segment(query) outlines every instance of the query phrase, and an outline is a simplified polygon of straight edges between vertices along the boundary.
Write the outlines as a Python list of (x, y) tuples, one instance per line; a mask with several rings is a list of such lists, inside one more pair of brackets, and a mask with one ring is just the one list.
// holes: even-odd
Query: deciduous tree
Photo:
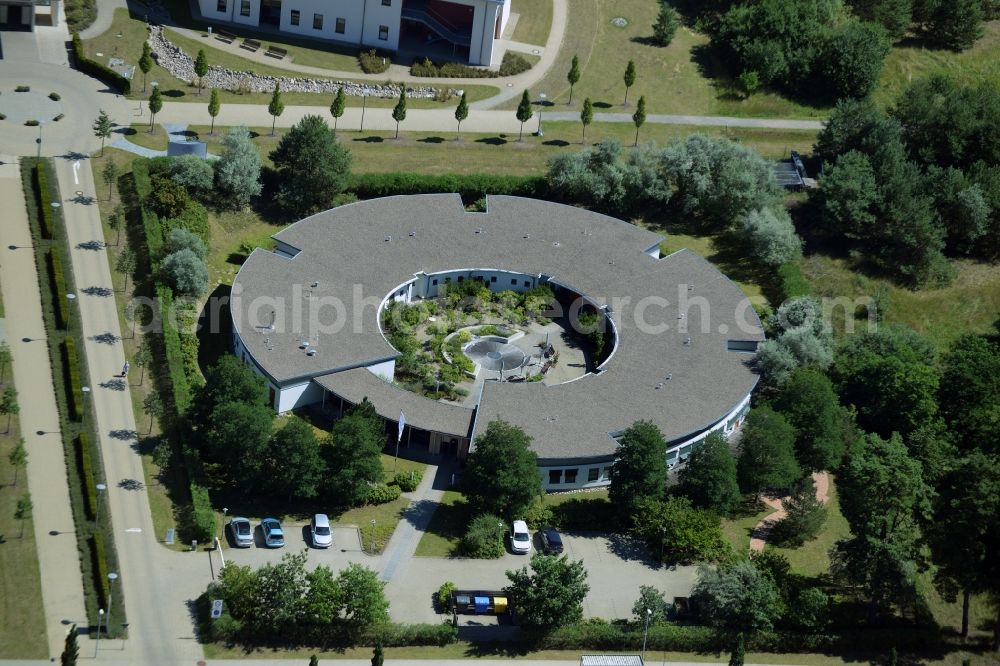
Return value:
[(336, 95), (330, 107), (330, 112), (335, 121), (334, 133), (336, 132), (340, 117), (344, 115), (346, 108), (346, 98), (343, 86), (339, 86)]
[(349, 506), (361, 504), (366, 500), (370, 485), (381, 482), (385, 476), (379, 456), (386, 440), (383, 422), (369, 401), (365, 399), (334, 424), (330, 437), (322, 451), (330, 470), (327, 487), (327, 495)]
[(518, 142), (523, 142), (523, 126), (533, 115), (530, 98), (527, 90), (524, 90), (516, 111), (516, 117), (520, 123), (519, 137)]
[(591, 588), (586, 582), (587, 574), (582, 561), (571, 561), (565, 556), (557, 557), (536, 553), (530, 561), (531, 573), (526, 566), (518, 570), (507, 570), (506, 575), (511, 583), (505, 589), (511, 598), (517, 599), (517, 616), (522, 627), (540, 633), (545, 633), (559, 626), (579, 621), (582, 617), (582, 602)]
[(569, 101), (566, 103), (571, 106), (573, 95), (575, 85), (579, 82), (581, 75), (579, 64), (579, 59), (577, 55), (574, 55), (571, 62), (571, 67), (567, 75), (567, 80), (571, 86)]
[(108, 199), (110, 202), (113, 192), (114, 186), (120, 174), (119, 168), (117, 164), (113, 159), (107, 160), (102, 168), (101, 175), (105, 183), (109, 188), (109, 195)]
[(284, 207), (300, 216), (328, 209), (332, 204), (335, 197), (345, 189), (351, 166), (351, 153), (337, 141), (334, 133), (318, 115), (307, 115), (292, 127), (290, 131), (282, 137), (277, 147), (270, 155), (280, 181), (278, 199)]
[(273, 436), (270, 447), (269, 462), (271, 473), (267, 475), (269, 480), (264, 487), (264, 491), (284, 496), (290, 501), (294, 498), (304, 499), (316, 496), (325, 472), (325, 466), (315, 434), (311, 425), (303, 419), (292, 417)]
[(131, 249), (125, 247), (119, 254), (115, 264), (115, 270), (123, 275), (125, 280), (123, 292), (127, 292), (128, 282), (128, 278), (136, 270), (136, 258)]
[(268, 112), (272, 117), (272, 127), (271, 136), (274, 136), (275, 132), (276, 119), (284, 112), (284, 103), (281, 95), (280, 84), (276, 82), (268, 107)]
[(531, 439), (523, 430), (504, 421), (498, 420), (489, 423), (485, 432), (476, 438), (475, 447), (468, 457), (462, 483), (473, 513), (492, 513), (509, 520), (517, 519), (541, 492), (541, 484), (537, 469), (537, 456), (530, 448)]
[(666, 442), (658, 429), (651, 421), (640, 421), (633, 424), (622, 434), (616, 451), (614, 463), (610, 471), (609, 499), (615, 506), (621, 518), (628, 523), (635, 514), (638, 505), (645, 500), (661, 500), (665, 494), (667, 472), (666, 459)]
[(152, 69), (154, 62), (152, 58), (152, 52), (148, 42), (143, 42), (142, 53), (138, 61), (139, 70), (143, 73), (143, 88), (142, 92), (146, 93), (146, 79), (147, 75)]
[(26, 466), (28, 457), (23, 438), (19, 438), (8, 455), (8, 461), (14, 471), (14, 479), (12, 485), (16, 487), (18, 482), (19, 471)]
[(765, 405), (751, 410), (742, 427), (740, 442), (740, 454), (737, 466), (739, 485), (744, 492), (758, 494), (768, 488), (786, 490), (802, 478), (802, 471), (794, 456), (795, 430), (781, 414)]
[(219, 114), (221, 109), (221, 103), (218, 90), (219, 89), (213, 88), (210, 93), (210, 100), (208, 104), (208, 112), (211, 118), (210, 135), (214, 135), (214, 123), (216, 118)]
[(159, 270), (165, 281), (169, 284), (175, 295), (197, 298), (201, 297), (207, 292), (209, 275), (205, 262), (193, 251), (185, 248), (168, 255), (162, 262)]
[(646, 121), (646, 104), (644, 95), (639, 97), (636, 110), (632, 117), (636, 130), (634, 146), (638, 146), (639, 134), (640, 129)]
[(10, 434), (12, 416), (19, 413), (18, 395), (14, 386), (7, 386), (0, 396), (0, 414), (5, 415), (7, 420), (5, 433)]
[(101, 150), (100, 157), (103, 157), (105, 140), (111, 136), (113, 126), (110, 118), (104, 110), (100, 108), (99, 114), (93, 125), (93, 129), (95, 136), (101, 139)]
[(996, 343), (984, 337), (970, 334), (957, 339), (942, 359), (943, 370), (938, 393), (942, 416), (955, 436), (960, 447), (968, 451), (976, 449), (989, 453), (1000, 453), (996, 435), (1000, 427), (1000, 349)]
[(680, 491), (697, 506), (711, 509), (722, 515), (730, 514), (739, 503), (741, 498), (737, 479), (736, 461), (724, 436), (718, 433), (714, 433), (694, 445), (693, 449), (679, 473)]
[(586, 139), (586, 129), (593, 121), (593, 105), (589, 96), (584, 101), (581, 113), (582, 135), (582, 141), (585, 145)]
[(717, 514), (709, 510), (695, 508), (687, 497), (670, 496), (663, 500), (648, 500), (640, 504), (634, 518), (634, 532), (646, 542), (650, 553), (664, 563), (687, 565), (694, 562), (715, 561), (728, 561), (733, 553), (721, 530), (721, 521)]
[(260, 194), (261, 190), (260, 176), (261, 168), (261, 156), (251, 141), (249, 130), (243, 126), (229, 128), (223, 139), (223, 149), (219, 159), (215, 163), (216, 182), (225, 198), (236, 208), (243, 208), (249, 205), (251, 198)]
[(842, 409), (839, 403), (831, 381), (821, 372), (812, 368), (798, 368), (792, 372), (774, 401), (774, 407), (783, 414), (796, 431), (795, 450), (797, 460), (804, 469), (816, 471), (835, 470), (841, 465), (845, 452)]
[(623, 106), (627, 106), (627, 101), (629, 89), (634, 85), (637, 79), (637, 73), (634, 61), (633, 60), (629, 60), (623, 76), (623, 81), (625, 85), (625, 92)]
[(151, 117), (150, 126), (150, 133), (152, 133), (155, 122), (155, 115), (162, 109), (163, 103), (161, 94), (158, 86), (154, 85), (151, 93), (147, 102)]

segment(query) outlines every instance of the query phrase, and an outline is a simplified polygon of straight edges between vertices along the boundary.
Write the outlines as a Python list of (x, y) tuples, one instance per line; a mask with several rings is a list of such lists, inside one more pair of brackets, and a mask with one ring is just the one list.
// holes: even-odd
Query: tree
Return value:
[(933, 503), (933, 515), (924, 528), (937, 569), (934, 583), (945, 599), (953, 600), (960, 591), (962, 595), (962, 613), (961, 636), (968, 636), (970, 598), (972, 594), (985, 592), (995, 596), (1000, 590), (1000, 565), (996, 561), (996, 550), (1000, 543), (1000, 524), (997, 519), (1000, 514), (1000, 460), (979, 450), (973, 450), (945, 475), (938, 487), (938, 494)]
[(693, 445), (691, 454), (679, 472), (680, 492), (687, 497), (697, 506), (709, 508), (723, 515), (731, 513), (741, 500), (737, 479), (736, 462), (724, 436), (719, 433), (713, 433), (699, 443)]
[(901, 437), (897, 433), (887, 440), (873, 434), (868, 436), (843, 468), (838, 479), (841, 510), (851, 529), (851, 536), (837, 542), (832, 552), (831, 572), (837, 577), (860, 587), (868, 600), (868, 620), (871, 625), (877, 621), (879, 611), (887, 602), (911, 596), (914, 592), (915, 575), (922, 558), (919, 526), (930, 516), (930, 490), (924, 482), (920, 462), (910, 458)]
[(309, 662), (309, 666), (319, 666), (319, 661), (317, 655), (313, 654), (315, 655), (311, 655)]
[(783, 610), (778, 590), (771, 576), (760, 570), (752, 561), (742, 560), (731, 565), (715, 569), (704, 565), (699, 570), (699, 580), (691, 594), (692, 602), (696, 603), (700, 620), (725, 631), (752, 634), (770, 630)]
[(577, 55), (574, 55), (571, 62), (571, 67), (567, 75), (567, 80), (571, 86), (570, 95), (567, 105), (571, 105), (575, 85), (579, 82), (581, 75), (579, 64), (579, 59)]
[(970, 48), (983, 34), (983, 15), (982, 2), (978, 0), (953, 0), (949, 2), (938, 2), (931, 16), (927, 31), (937, 43), (952, 50), (959, 51)]
[(114, 160), (110, 159), (105, 162), (101, 172), (102, 178), (109, 189), (109, 195), (108, 199), (110, 202), (113, 192), (113, 188), (120, 174), (120, 172), (117, 164)]
[(656, 21), (653, 26), (654, 36), (654, 40), (656, 44), (662, 47), (669, 46), (675, 36), (680, 24), (679, 18), (676, 10), (667, 2), (663, 1), (660, 6)]
[(292, 417), (273, 437), (270, 447), (270, 461), (272, 473), (268, 475), (269, 481), (262, 490), (279, 495), (287, 495), (289, 502), (294, 498), (301, 499), (315, 497), (326, 470), (324, 461), (312, 426), (304, 420)]
[(24, 522), (32, 517), (33, 504), (29, 494), (25, 494), (17, 500), (16, 507), (14, 515), (14, 519), (20, 521), (20, 529), (19, 538), (23, 538), (24, 526)]
[(383, 422), (369, 401), (365, 399), (346, 413), (332, 428), (330, 437), (323, 449), (323, 453), (329, 468), (327, 494), (349, 506), (363, 503), (367, 498), (369, 486), (383, 480), (384, 473), (379, 456), (386, 440)]
[(393, 109), (392, 116), (396, 124), (396, 130), (395, 139), (399, 139), (399, 124), (406, 119), (407, 105), (406, 91), (405, 86), (401, 86), (400, 95), (396, 105)]
[(455, 111), (455, 118), (458, 124), (457, 130), (460, 135), (461, 123), (466, 120), (469, 114), (469, 109), (467, 101), (467, 94), (464, 90), (457, 107)]
[[(202, 200), (211, 200), (213, 191), (215, 174), (211, 162), (193, 155), (186, 155), (172, 158), (171, 157), (167, 171), (170, 181), (189, 192), (194, 196)], [(185, 207), (190, 204), (185, 203)]]
[(782, 505), (787, 515), (775, 525), (768, 537), (768, 541), (787, 547), (799, 547), (806, 541), (815, 538), (825, 522), (827, 514), (826, 506), (817, 499), (815, 485), (811, 477), (806, 477), (799, 482), (790, 496), (784, 500)]
[(199, 429), (210, 427), (209, 417), (216, 407), (226, 403), (244, 403), (256, 405), (265, 405), (267, 393), (263, 379), (235, 356), (227, 354), (222, 356), (214, 365), (208, 367), (205, 373), (205, 383), (197, 389), (188, 415), (192, 424)]
[(19, 438), (15, 445), (11, 450), (8, 456), (8, 462), (14, 470), (14, 479), (12, 485), (16, 487), (18, 483), (19, 472), (22, 468), (26, 467), (28, 456), (27, 452), (24, 446), (24, 442), (23, 438)]
[(93, 125), (93, 129), (95, 136), (101, 139), (101, 152), (100, 157), (103, 157), (105, 140), (111, 136), (113, 125), (111, 119), (103, 109), (99, 109), (99, 114)]
[(210, 100), (208, 104), (208, 112), (211, 118), (210, 135), (214, 135), (214, 123), (216, 118), (219, 114), (221, 109), (221, 104), (218, 89), (213, 88), (210, 93)]
[(284, 103), (282, 99), (280, 88), (280, 84), (276, 82), (271, 99), (268, 105), (268, 112), (272, 117), (272, 127), (271, 136), (274, 136), (275, 132), (276, 119), (284, 112)]
[(647, 543), (650, 552), (665, 563), (689, 564), (693, 562), (728, 560), (732, 555), (732, 551), (721, 530), (721, 519), (712, 511), (695, 508), (687, 497), (670, 496), (663, 500), (646, 500), (640, 504), (634, 518), (634, 532)]
[(327, 209), (332, 205), (334, 198), (346, 188), (351, 165), (351, 153), (337, 141), (334, 133), (318, 115), (307, 115), (298, 122), (282, 138), (270, 156), (278, 175), (279, 185), (278, 200), (284, 207), (300, 216)]
[(746, 70), (739, 74), (737, 81), (745, 99), (749, 99), (760, 87), (760, 80), (759, 75), (756, 71), (750, 70)]
[(531, 574), (526, 566), (518, 570), (507, 570), (506, 575), (511, 583), (504, 589), (510, 597), (517, 600), (517, 618), (522, 627), (531, 631), (545, 633), (559, 626), (579, 621), (582, 617), (582, 602), (591, 588), (586, 582), (587, 574), (582, 561), (571, 561), (565, 556), (556, 557), (537, 553), (530, 560)]
[(877, 221), (879, 197), (876, 174), (868, 157), (859, 151), (851, 150), (837, 159), (835, 163), (827, 166), (816, 197), (820, 207), (822, 227), (833, 237), (842, 236), (854, 240), (860, 240), (868, 237)]
[(268, 481), (265, 477), (267, 457), (273, 429), (274, 413), (271, 407), (262, 403), (224, 402), (212, 409), (205, 431), (199, 431), (200, 446), (205, 458), (221, 465), (232, 484), (245, 492), (256, 489)]
[(770, 322), (771, 337), (759, 345), (754, 362), (767, 384), (776, 387), (781, 386), (796, 367), (809, 366), (825, 370), (833, 361), (832, 336), (823, 316), (822, 307), (817, 300), (809, 297), (800, 297), (788, 300), (780, 306)]
[(633, 616), (636, 622), (641, 624), (647, 621), (651, 624), (667, 621), (669, 605), (665, 599), (663, 592), (652, 586), (641, 585), (639, 597), (632, 607)]
[(389, 602), (385, 599), (384, 588), (385, 584), (380, 580), (377, 573), (371, 569), (356, 563), (352, 563), (338, 574), (336, 581), (341, 590), (345, 591), (341, 613), (341, 625), (349, 635), (356, 636), (366, 629), (388, 622)]
[(509, 521), (519, 518), (531, 503), (541, 492), (541, 484), (537, 469), (537, 456), (530, 448), (531, 438), (519, 428), (501, 420), (496, 420), (489, 423), (485, 432), (475, 439), (475, 448), (469, 454), (462, 483), (473, 514), (490, 513), (498, 515)]
[(133, 359), (133, 363), (140, 367), (140, 379), (139, 386), (143, 385), (145, 367), (152, 363), (153, 359), (152, 349), (148, 339), (144, 337), (142, 341), (137, 348)]
[(882, 26), (893, 40), (903, 37), (910, 27), (913, 17), (913, 0), (851, 0), (849, 3), (856, 14), (864, 20), (873, 22)]
[(646, 118), (646, 104), (644, 96), (640, 96), (637, 104), (637, 108), (632, 117), (636, 130), (634, 146), (638, 146), (639, 134), (640, 129), (645, 122)]
[(1000, 346), (982, 336), (966, 335), (955, 340), (942, 360), (943, 369), (938, 392), (942, 416), (963, 450), (968, 451), (977, 449), (989, 453), (1000, 453), (995, 436), (1000, 424)]
[(123, 315), (126, 321), (130, 323), (131, 327), (131, 338), (135, 338), (135, 324), (141, 319), (143, 314), (146, 310), (147, 306), (135, 300), (129, 300), (125, 305), (123, 309)]
[(640, 502), (649, 499), (662, 499), (665, 493), (667, 473), (666, 456), (666, 442), (658, 429), (651, 421), (639, 421), (630, 426), (622, 435), (617, 446), (614, 463), (609, 473), (610, 479), (609, 498), (621, 518), (627, 522), (632, 519)]
[(147, 103), (151, 115), (150, 128), (150, 133), (152, 133), (155, 120), (155, 115), (162, 109), (163, 103), (161, 94), (158, 86), (154, 86)]
[(336, 133), (340, 117), (344, 115), (346, 108), (346, 98), (343, 86), (339, 86), (336, 95), (330, 107), (330, 112), (335, 121), (334, 133)]
[(371, 666), (383, 666), (384, 660), (384, 652), (383, 647), (381, 641), (376, 643), (376, 644), (373, 650), (373, 654), (371, 662)]
[(209, 67), (207, 56), (204, 49), (199, 49), (194, 62), (194, 72), (198, 77), (198, 89), (197, 94), (200, 95), (202, 90), (203, 77), (208, 73)]
[(506, 530), (505, 526), (500, 517), (492, 514), (479, 514), (470, 521), (460, 543), (461, 552), (469, 557), (479, 559), (496, 559), (502, 557), (504, 553), (504, 537)]
[(890, 42), (882, 27), (872, 23), (865, 23), (854, 21), (847, 21), (828, 36), (822, 47), (823, 55), (817, 61), (819, 71), (824, 78), (824, 84), (831, 99), (860, 98), (869, 94), (876, 87), (886, 57), (890, 50)]
[(520, 123), (519, 137), (518, 142), (523, 142), (523, 126), (533, 115), (530, 98), (527, 90), (524, 90), (516, 111), (516, 117)]
[(151, 435), (154, 419), (162, 418), (165, 412), (163, 403), (158, 392), (153, 390), (144, 397), (143, 402), (143, 412), (150, 417), (149, 427), (147, 433)]
[(832, 383), (825, 374), (812, 368), (798, 368), (792, 372), (774, 401), (774, 408), (782, 414), (796, 430), (795, 451), (798, 462), (804, 469), (816, 471), (835, 470), (840, 466), (845, 453), (842, 408), (839, 404)]
[[(116, 246), (120, 245), (120, 234), (122, 229), (125, 225), (125, 215), (124, 210), (121, 205), (117, 205), (108, 216), (107, 221), (109, 228), (116, 233)], [(2, 374), (0, 374), (0, 381), (2, 381)]]
[(153, 67), (154, 62), (152, 58), (152, 52), (148, 41), (143, 41), (142, 53), (138, 61), (138, 65), (143, 74), (143, 88), (142, 92), (146, 93), (146, 77)]
[(775, 268), (785, 263), (798, 259), (801, 255), (802, 241), (796, 234), (795, 229), (785, 208), (765, 208), (752, 210), (743, 216), (740, 221), (742, 233), (752, 257), (762, 264)]
[(11, 364), (12, 358), (11, 350), (9, 345), (5, 340), (0, 342), (0, 385), (5, 381), (5, 374), (7, 367)]
[(136, 270), (136, 256), (130, 248), (124, 248), (119, 254), (115, 264), (115, 270), (123, 275), (125, 280), (123, 292), (127, 292), (128, 282), (129, 276)]
[(625, 92), (623, 106), (627, 106), (627, 100), (629, 89), (636, 83), (637, 75), (635, 64), (633, 60), (629, 60), (623, 77), (623, 81), (625, 85)]
[(19, 413), (18, 395), (14, 386), (7, 386), (0, 397), (0, 414), (7, 416), (7, 421), (5, 433), (10, 434), (12, 416)]
[(189, 249), (183, 249), (167, 256), (160, 265), (160, 273), (176, 295), (198, 298), (207, 293), (209, 276), (206, 264), (196, 253)]
[(261, 190), (260, 176), (261, 168), (261, 156), (251, 141), (249, 130), (244, 126), (230, 128), (222, 141), (223, 147), (221, 156), (215, 163), (216, 182), (223, 193), (236, 208), (243, 208), (248, 206), (251, 198), (260, 194)]
[(585, 145), (586, 139), (586, 132), (587, 126), (591, 124), (593, 120), (593, 106), (590, 97), (586, 97), (584, 101), (581, 113), (582, 133), (582, 141)]
[(736, 641), (729, 660), (729, 666), (744, 666), (745, 660), (745, 641), (743, 632), (737, 632)]
[(79, 655), (78, 632), (75, 624), (73, 624), (66, 636), (64, 645), (64, 649), (60, 657), (60, 666), (76, 666)]
[(737, 471), (740, 488), (745, 492), (758, 494), (768, 488), (786, 490), (802, 478), (802, 471), (794, 456), (795, 430), (781, 414), (765, 405), (751, 410), (742, 427)]

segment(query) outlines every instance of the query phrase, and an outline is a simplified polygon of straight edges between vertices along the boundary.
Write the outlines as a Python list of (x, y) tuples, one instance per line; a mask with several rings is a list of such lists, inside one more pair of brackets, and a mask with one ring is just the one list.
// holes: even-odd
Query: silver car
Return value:
[(253, 546), (254, 540), (252, 525), (248, 519), (244, 517), (235, 517), (230, 520), (229, 525), (233, 541), (235, 547), (246, 548)]
[(326, 514), (314, 514), (311, 524), (311, 535), (312, 545), (316, 548), (329, 548), (333, 543), (332, 534), (328, 517)]

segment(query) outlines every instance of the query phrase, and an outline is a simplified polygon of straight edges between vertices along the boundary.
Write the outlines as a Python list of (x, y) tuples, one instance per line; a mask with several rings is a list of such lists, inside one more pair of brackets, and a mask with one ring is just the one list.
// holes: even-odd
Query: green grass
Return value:
[(753, 514), (738, 515), (731, 518), (723, 518), (722, 523), (722, 531), (725, 538), (730, 543), (737, 554), (744, 554), (749, 552), (751, 533), (755, 526), (765, 517), (774, 511), (768, 507)]
[[(47, 641), (35, 537), (32, 520), (25, 521), (23, 534), (20, 538), (21, 523), (13, 518), (18, 499), (29, 491), (25, 468), (19, 471), (17, 487), (13, 486), (14, 471), (7, 458), (21, 435), (19, 422), (16, 416), (11, 419), (9, 432), (6, 427), (6, 418), (0, 419), (0, 482), (0, 594), (0, 659), (43, 659), (48, 656)], [(13, 383), (12, 369), (7, 367), (1, 389)]]
[(553, 0), (513, 0), (510, 12), (520, 14), (513, 36), (513, 40), (524, 43), (544, 46), (551, 30), (553, 15)]
[[(933, 341), (942, 349), (962, 334), (990, 332), (1000, 310), (1000, 266), (978, 263), (968, 260), (957, 260), (952, 262), (957, 274), (951, 285), (941, 288), (926, 288), (914, 291), (899, 287), (888, 281), (865, 276), (855, 271), (847, 260), (813, 254), (802, 261), (803, 270), (816, 296), (828, 298), (846, 297), (850, 303), (856, 298), (874, 294), (880, 285), (888, 290), (890, 301), (886, 316), (886, 322), (904, 324), (913, 328)], [(832, 324), (836, 333), (842, 336), (852, 325), (856, 331), (862, 330), (868, 320), (853, 320), (853, 308), (841, 308), (833, 310)]]
[(840, 511), (836, 483), (830, 483), (830, 499), (828, 506), (827, 520), (817, 538), (808, 541), (798, 548), (784, 548), (768, 545), (766, 549), (781, 554), (788, 558), (793, 572), (801, 575), (813, 577), (829, 572), (830, 560), (829, 553), (836, 541), (849, 536), (850, 530), (846, 520)]
[[(287, 39), (281, 36), (248, 30), (241, 26), (228, 26), (227, 30), (238, 33), (240, 37), (237, 43), (245, 37), (255, 38), (262, 42), (262, 46), (257, 53), (262, 53), (270, 44), (285, 49), (289, 52), (282, 61), (278, 61), (348, 73), (358, 74), (362, 73), (357, 56), (353, 54), (335, 52), (323, 47), (318, 43), (314, 46), (307, 46), (306, 42), (296, 43), (294, 39)], [(294, 75), (295, 70), (277, 65), (262, 64), (255, 60), (244, 58), (225, 50), (222, 42), (202, 31), (202, 39), (195, 40), (181, 34), (175, 30), (167, 29), (167, 38), (190, 55), (196, 54), (199, 48), (205, 48), (210, 63), (236, 69), (252, 69), (259, 74), (276, 72), (283, 76)]]
[(426, 531), (419, 542), (415, 552), (415, 556), (442, 557), (447, 557), (455, 555), (459, 541), (465, 530), (470, 517), (467, 503), (462, 493), (448, 489), (444, 493), (440, 504), (432, 515)]

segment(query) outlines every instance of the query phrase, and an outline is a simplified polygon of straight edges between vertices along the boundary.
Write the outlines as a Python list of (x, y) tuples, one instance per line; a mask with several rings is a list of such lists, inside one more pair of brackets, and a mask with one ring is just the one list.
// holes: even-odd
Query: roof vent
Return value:
[(303, 349), (308, 349), (310, 345), (309, 341), (307, 340), (304, 340), (300, 341), (300, 348)]
[(483, 233), (483, 229), (484, 228), (480, 227), (475, 230), (476, 235), (477, 234), (481, 234)]
[(409, 234), (410, 237), (415, 237), (415, 231), (410, 231)]
[(693, 291), (694, 287), (694, 285), (688, 285), (687, 287), (688, 291)]
[(319, 282), (318, 281), (314, 281), (311, 283), (311, 287), (313, 288), (317, 288), (319, 284)]
[(313, 357), (317, 355), (317, 349), (313, 348), (310, 348), (306, 353), (308, 356)]
[(522, 237), (525, 239), (530, 239), (530, 234), (526, 234)]
[(556, 241), (552, 243), (553, 247), (560, 247), (561, 245), (561, 243), (557, 241)]
[(385, 236), (384, 239), (385, 242), (391, 242), (392, 238), (392, 237), (390, 234), (389, 236)]
[(683, 313), (679, 313), (677, 318), (679, 319), (677, 320), (681, 320), (685, 319), (685, 316), (687, 316)]
[(691, 340), (693, 340), (689, 337), (686, 337), (684, 341), (684, 345), (689, 346), (691, 345)]
[(663, 381), (667, 381), (671, 380), (672, 376), (672, 373), (668, 373), (665, 377), (665, 380)]

